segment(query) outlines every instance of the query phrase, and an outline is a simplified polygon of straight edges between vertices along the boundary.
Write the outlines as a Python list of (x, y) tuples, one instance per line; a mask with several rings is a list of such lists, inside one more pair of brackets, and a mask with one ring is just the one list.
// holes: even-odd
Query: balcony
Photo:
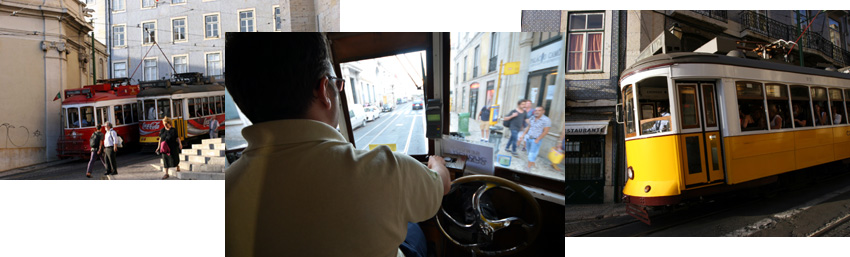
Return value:
[(722, 22), (727, 22), (727, 11), (723, 10), (691, 10), (691, 11), (702, 15)]
[(496, 70), (497, 64), (497, 57), (493, 57), (489, 59), (488, 69), (488, 73)]
[[(770, 40), (781, 39), (788, 41), (793, 41), (797, 39), (796, 27), (788, 24), (782, 23), (752, 11), (744, 11), (740, 13), (741, 21), (742, 31), (748, 30), (752, 33), (766, 37)], [(807, 31), (798, 42), (799, 46), (804, 50), (810, 50), (830, 59), (841, 67), (848, 66), (848, 61), (850, 61), (850, 53), (839, 46), (834, 44), (827, 38), (816, 32)]]

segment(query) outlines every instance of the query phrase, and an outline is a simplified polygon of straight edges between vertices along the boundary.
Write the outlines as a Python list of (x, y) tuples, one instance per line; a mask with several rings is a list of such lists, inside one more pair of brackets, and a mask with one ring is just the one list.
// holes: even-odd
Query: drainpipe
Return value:
[(96, 48), (94, 35), (94, 31), (92, 31), (91, 39), (92, 49), (92, 84), (96, 84), (96, 64), (95, 48)]
[[(44, 105), (45, 133), (45, 137), (49, 139), (49, 130), (47, 129), (48, 125), (48, 109), (47, 96), (48, 88), (47, 83), (48, 83), (46, 63), (47, 57), (47, 50), (44, 50), (43, 57), (44, 86)], [(43, 4), (39, 6), (43, 21), (43, 28), (42, 33), (43, 37), (42, 44), (46, 44), (46, 19), (43, 8), (46, 1), (47, 0), (43, 0)], [(49, 141), (45, 141), (45, 157), (44, 161), (46, 162), (49, 156), (49, 152), (46, 148)]]

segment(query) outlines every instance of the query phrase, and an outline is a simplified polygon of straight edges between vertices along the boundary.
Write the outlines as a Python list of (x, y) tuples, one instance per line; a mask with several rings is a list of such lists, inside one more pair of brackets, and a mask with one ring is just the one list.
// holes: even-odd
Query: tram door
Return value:
[(678, 83), (677, 86), (679, 111), (682, 133), (680, 140), (680, 148), (682, 152), (682, 170), (686, 187), (692, 187), (722, 180), (724, 176), (722, 154), (720, 141), (721, 139), (717, 116), (715, 85), (711, 83)]
[(172, 106), (171, 110), (172, 110), (173, 123), (172, 125), (176, 128), (178, 132), (178, 136), (181, 140), (185, 140), (186, 136), (186, 122), (183, 116), (183, 99), (172, 99)]

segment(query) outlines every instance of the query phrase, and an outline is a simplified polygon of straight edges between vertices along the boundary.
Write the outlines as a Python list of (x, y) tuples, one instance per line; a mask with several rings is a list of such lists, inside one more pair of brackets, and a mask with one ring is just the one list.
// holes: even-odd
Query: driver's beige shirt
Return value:
[(248, 144), (240, 159), (226, 170), (226, 256), (401, 256), (398, 246), (405, 240), (407, 222), (419, 222), (434, 217), (441, 203), (443, 188), (439, 175), (411, 157), (404, 154), (391, 152), (385, 145), (371, 151), (357, 150), (334, 128), (324, 123), (311, 120), (280, 120), (256, 124), (243, 129), (242, 133)]

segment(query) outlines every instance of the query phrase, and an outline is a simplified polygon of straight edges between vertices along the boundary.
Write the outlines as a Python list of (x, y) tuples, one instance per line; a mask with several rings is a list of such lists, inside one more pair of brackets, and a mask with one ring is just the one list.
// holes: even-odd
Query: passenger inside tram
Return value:
[(770, 129), (781, 129), (783, 126), (783, 119), (776, 104), (770, 104), (769, 109), (770, 125)]
[(828, 113), (825, 108), (820, 104), (816, 103), (814, 104), (815, 116), (815, 123), (819, 126), (830, 125), (830, 120), (828, 117)]
[(839, 112), (837, 107), (834, 105), (832, 106), (833, 124), (842, 124), (843, 122), (842, 116)]
[[(794, 122), (795, 127), (803, 127), (807, 126), (807, 117), (808, 117), (807, 112), (802, 111), (799, 103), (794, 103), (793, 106), (793, 112)], [(809, 127), (811, 125), (809, 124), (808, 124)]]

